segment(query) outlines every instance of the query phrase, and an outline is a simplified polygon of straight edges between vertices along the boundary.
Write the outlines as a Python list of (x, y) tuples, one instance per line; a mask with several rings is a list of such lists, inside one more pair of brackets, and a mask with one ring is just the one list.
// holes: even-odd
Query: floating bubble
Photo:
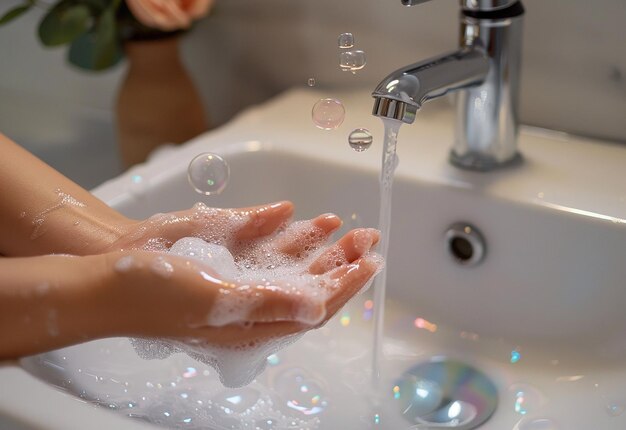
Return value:
[(288, 408), (298, 411), (307, 416), (320, 414), (327, 408), (328, 403), (321, 383), (310, 376), (302, 369), (296, 368), (288, 369), (277, 376), (275, 382), (275, 390), (284, 400)]
[(312, 77), (308, 79), (307, 83), (309, 87), (312, 87), (316, 85), (316, 81), (315, 78)]
[(340, 66), (341, 70), (355, 72), (359, 70), (363, 69), (366, 64), (365, 52), (361, 50), (353, 50), (340, 53)]
[(369, 130), (362, 128), (357, 128), (352, 131), (348, 137), (348, 141), (351, 148), (357, 152), (362, 152), (368, 149), (371, 145), (373, 141), (373, 138)]
[(339, 48), (344, 49), (348, 49), (353, 47), (354, 45), (354, 37), (352, 33), (342, 33), (341, 35), (340, 33), (338, 40), (338, 44)]
[(345, 109), (343, 105), (338, 99), (326, 98), (325, 99), (321, 99), (313, 106), (312, 113), (312, 119), (314, 123), (319, 129), (330, 130), (338, 128), (343, 123), (345, 115)]
[(223, 158), (216, 154), (210, 153), (204, 153), (195, 157), (190, 163), (188, 167), (188, 181), (195, 191), (201, 194), (208, 195), (221, 193), (227, 185), (230, 174), (230, 170), (229, 166)]
[(556, 422), (550, 419), (544, 418), (540, 418), (538, 419), (534, 419), (524, 420), (517, 424), (514, 428), (514, 430), (560, 430), (561, 428)]

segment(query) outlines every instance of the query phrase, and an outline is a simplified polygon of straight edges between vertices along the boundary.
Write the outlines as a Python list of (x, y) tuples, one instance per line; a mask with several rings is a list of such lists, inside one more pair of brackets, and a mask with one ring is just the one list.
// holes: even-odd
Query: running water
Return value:
[[(402, 121), (383, 119), (385, 130), (381, 173), (380, 180), (380, 200), (379, 227), (381, 234), (379, 252), (387, 262), (391, 216), (391, 202), (394, 173), (398, 163), (396, 152), (397, 137)], [(382, 357), (382, 348), (384, 325), (384, 310), (386, 286), (386, 279), (387, 263), (375, 282), (374, 295), (374, 332), (372, 366), (372, 381), (374, 388), (377, 388), (380, 378), (380, 364)]]

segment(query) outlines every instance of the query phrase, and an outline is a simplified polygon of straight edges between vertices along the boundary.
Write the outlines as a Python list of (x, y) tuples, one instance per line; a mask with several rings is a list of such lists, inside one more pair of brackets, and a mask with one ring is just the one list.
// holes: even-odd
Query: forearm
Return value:
[(116, 335), (115, 318), (112, 314), (116, 311), (116, 295), (112, 293), (108, 266), (104, 256), (77, 257), (61, 256), (46, 256), (26, 258), (0, 258), (0, 360), (12, 359), (70, 345), (88, 340)]
[(84, 255), (98, 252), (117, 240), (123, 233), (124, 226), (130, 221), (85, 190), (13, 142), (0, 133), (0, 254), (7, 256), (25, 256), (61, 253)]

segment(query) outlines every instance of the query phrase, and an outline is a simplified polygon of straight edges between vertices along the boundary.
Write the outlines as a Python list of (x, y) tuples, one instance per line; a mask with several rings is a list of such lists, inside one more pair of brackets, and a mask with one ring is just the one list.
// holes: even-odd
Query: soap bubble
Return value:
[(312, 77), (308, 79), (307, 83), (309, 87), (312, 87), (316, 85), (316, 81), (315, 78)]
[(216, 154), (206, 152), (197, 156), (190, 162), (188, 169), (188, 181), (195, 191), (201, 194), (208, 195), (221, 193), (227, 185), (230, 174), (230, 170), (229, 166), (223, 158)]
[(340, 52), (340, 68), (344, 71), (348, 71), (355, 72), (364, 68), (366, 61), (365, 52), (361, 50)]
[(330, 130), (338, 128), (343, 122), (345, 115), (345, 109), (343, 105), (338, 99), (326, 98), (325, 99), (321, 99), (313, 106), (312, 113), (312, 119), (314, 123), (319, 129)]
[(340, 33), (338, 40), (338, 44), (339, 48), (344, 49), (348, 49), (353, 47), (354, 45), (354, 37), (352, 33), (342, 33), (341, 35)]
[(324, 411), (328, 405), (324, 391), (322, 387), (322, 383), (317, 381), (309, 375), (305, 370), (297, 368), (288, 369), (277, 376), (275, 382), (275, 390), (285, 401), (287, 407), (308, 416), (318, 414)]
[(368, 149), (371, 145), (373, 141), (373, 138), (369, 130), (362, 128), (357, 128), (351, 132), (348, 138), (349, 146), (357, 152), (362, 152)]
[(550, 419), (546, 418), (541, 418), (537, 419), (521, 420), (514, 428), (514, 430), (560, 430), (561, 428), (556, 422)]

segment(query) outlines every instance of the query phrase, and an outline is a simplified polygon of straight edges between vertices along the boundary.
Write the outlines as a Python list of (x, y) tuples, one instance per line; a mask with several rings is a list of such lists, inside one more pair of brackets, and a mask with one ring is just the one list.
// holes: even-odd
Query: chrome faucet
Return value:
[[(485, 171), (519, 162), (521, 157), (517, 150), (519, 84), (523, 6), (518, 0), (461, 0), (461, 21), (460, 46), (458, 50), (416, 63), (397, 70), (381, 81), (372, 94), (375, 99), (373, 115), (413, 123), (417, 112), (425, 102), (457, 90), (457, 113), (455, 139), (450, 155), (451, 164), (466, 169)], [(402, 0), (403, 5), (412, 6), (429, 0)]]

